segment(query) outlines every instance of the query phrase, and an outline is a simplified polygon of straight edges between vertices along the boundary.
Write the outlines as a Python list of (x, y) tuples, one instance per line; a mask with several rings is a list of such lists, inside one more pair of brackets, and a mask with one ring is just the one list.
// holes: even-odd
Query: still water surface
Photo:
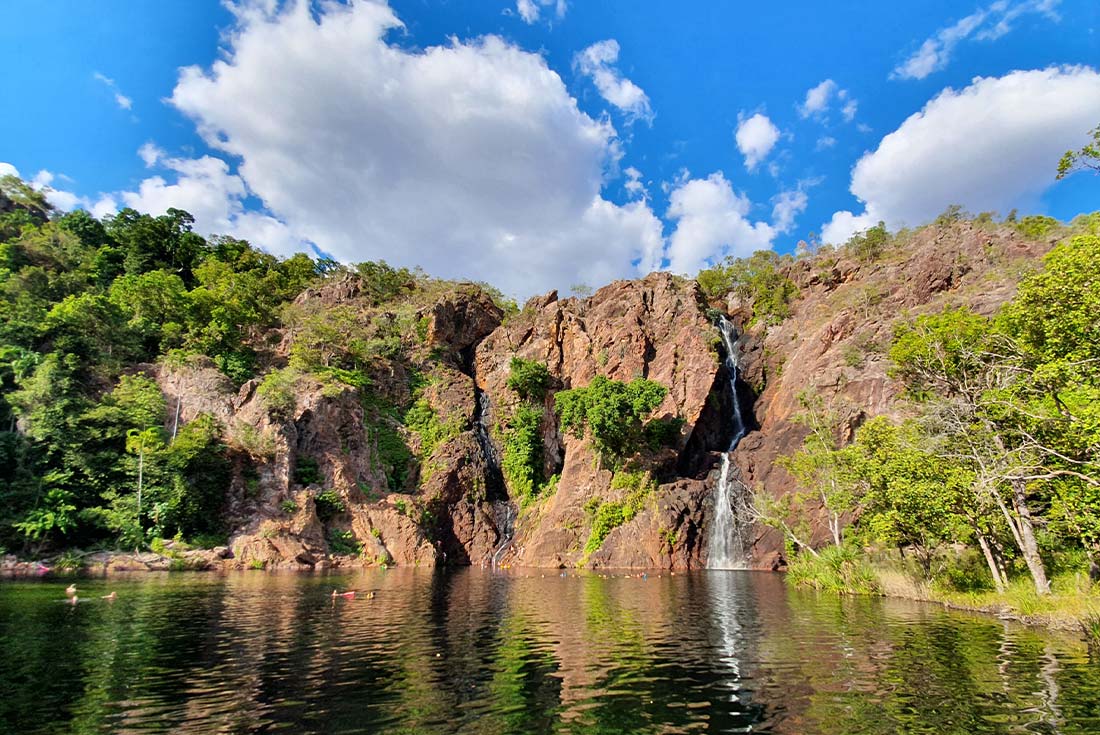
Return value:
[[(0, 733), (678, 733), (682, 732), (859, 733), (1100, 733), (1100, 662), (1090, 663), (1085, 647), (1072, 636), (1044, 633), (989, 619), (898, 601), (821, 596), (787, 590), (780, 575), (743, 572), (714, 572), (645, 578), (468, 569), (450, 572), (391, 570), (336, 576), (246, 573), (223, 576), (182, 574), (80, 582), (82, 601), (74, 607), (63, 603), (65, 582), (0, 582)], [(355, 600), (332, 600), (332, 588), (359, 590)], [(112, 589), (119, 594), (114, 602), (98, 599)]]

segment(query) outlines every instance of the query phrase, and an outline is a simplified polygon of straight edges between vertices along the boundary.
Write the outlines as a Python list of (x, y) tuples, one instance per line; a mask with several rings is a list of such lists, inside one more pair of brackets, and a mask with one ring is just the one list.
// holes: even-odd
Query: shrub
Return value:
[(295, 391), (298, 375), (292, 368), (270, 371), (263, 379), (257, 388), (257, 392), (263, 400), (264, 404), (272, 415), (281, 418), (285, 418), (289, 416), (296, 403)]
[(356, 539), (352, 531), (346, 530), (332, 529), (328, 535), (328, 544), (331, 553), (335, 555), (356, 555), (360, 554), (362, 550), (362, 546)]
[(298, 484), (304, 486), (319, 483), (323, 480), (323, 475), (321, 474), (317, 460), (311, 457), (305, 456), (301, 456), (297, 458), (294, 474), (294, 481)]
[(541, 434), (539, 430), (542, 416), (542, 410), (528, 404), (520, 404), (513, 414), (504, 435), (503, 450), (501, 468), (510, 490), (521, 499), (521, 503), (526, 503), (537, 495), (538, 487), (542, 480), (543, 446)]
[(549, 387), (551, 376), (545, 364), (535, 361), (514, 357), (510, 361), (510, 372), (506, 386), (513, 390), (523, 399), (543, 401)]
[(290, 515), (292, 515), (297, 512), (298, 508), (296, 502), (290, 499), (280, 502), (280, 508), (283, 513)]
[(460, 418), (444, 423), (440, 421), (438, 414), (434, 411), (426, 396), (420, 396), (405, 414), (405, 425), (420, 438), (420, 456), (427, 459), (439, 445), (459, 435), (462, 429), (462, 423)]
[(1015, 224), (1015, 229), (1027, 238), (1035, 240), (1041, 239), (1045, 237), (1060, 224), (1058, 220), (1051, 217), (1039, 215), (1025, 217)]
[(600, 548), (613, 529), (635, 518), (643, 508), (646, 498), (656, 490), (656, 483), (648, 472), (622, 470), (614, 474), (611, 483), (612, 490), (627, 490), (626, 495), (620, 500), (602, 501), (598, 498), (590, 498), (585, 504), (584, 509), (592, 518), (591, 530), (585, 545), (581, 564), (586, 563), (589, 556)]
[(884, 223), (880, 221), (878, 224), (850, 238), (845, 247), (851, 255), (861, 262), (868, 263), (875, 261), (882, 256), (889, 241), (889, 236)]
[(335, 490), (326, 490), (315, 496), (314, 501), (318, 518), (323, 522), (327, 522), (337, 515), (346, 511), (346, 507), (340, 495)]
[(397, 421), (391, 414), (396, 414), (396, 409), (388, 409), (384, 407), (377, 410), (372, 419), (367, 422), (367, 433), (374, 446), (375, 465), (385, 473), (390, 490), (396, 492), (404, 490), (413, 456), (404, 437), (397, 427)]
[(755, 319), (770, 325), (779, 323), (790, 315), (790, 303), (798, 294), (797, 286), (783, 273), (782, 267), (791, 260), (789, 256), (780, 256), (772, 251), (757, 251), (747, 258), (736, 259), (729, 257), (723, 263), (700, 272), (696, 280), (704, 294), (710, 299), (719, 298), (732, 291), (742, 298), (752, 300)]
[(858, 594), (880, 594), (879, 583), (873, 571), (857, 551), (849, 547), (830, 546), (821, 550), (817, 556), (806, 553), (796, 555), (791, 558), (788, 569), (788, 581), (795, 585), (811, 587), (823, 591)]
[(582, 438), (587, 430), (591, 433), (597, 450), (614, 458), (622, 457), (642, 445), (644, 420), (662, 402), (668, 390), (658, 383), (640, 378), (627, 383), (596, 376), (587, 387), (561, 391), (555, 397), (555, 409), (561, 418), (562, 429)]

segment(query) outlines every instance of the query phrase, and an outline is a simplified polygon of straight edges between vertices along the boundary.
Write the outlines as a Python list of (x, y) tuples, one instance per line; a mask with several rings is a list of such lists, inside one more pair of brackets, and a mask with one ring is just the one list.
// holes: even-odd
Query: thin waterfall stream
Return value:
[(475, 387), (477, 403), (474, 425), (475, 435), (485, 459), (488, 490), (487, 496), (492, 502), (492, 511), (493, 521), (498, 533), (498, 543), (489, 560), (491, 568), (498, 568), (502, 556), (512, 544), (517, 510), (514, 504), (508, 499), (502, 474), (499, 453), (491, 438), (488, 418), (491, 406), (488, 394)]
[(739, 371), (737, 342), (739, 337), (733, 324), (722, 315), (718, 321), (718, 327), (726, 352), (725, 361), (732, 397), (732, 436), (729, 446), (722, 456), (718, 483), (715, 492), (715, 515), (709, 529), (707, 569), (745, 569), (748, 564), (751, 518), (748, 512), (749, 502), (743, 484), (733, 477), (730, 455), (747, 431), (737, 387)]

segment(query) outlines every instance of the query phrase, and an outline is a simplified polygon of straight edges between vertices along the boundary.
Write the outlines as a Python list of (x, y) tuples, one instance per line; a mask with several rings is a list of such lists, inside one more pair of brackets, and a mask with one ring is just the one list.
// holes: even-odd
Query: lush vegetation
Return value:
[[(784, 464), (806, 490), (779, 503), (759, 502), (762, 519), (783, 530), (790, 543), (797, 578), (867, 589), (866, 570), (852, 559), (852, 548), (871, 549), (876, 558), (895, 548), (894, 560), (925, 584), (954, 593), (1011, 593), (1024, 578), (1036, 598), (1073, 588), (1100, 560), (1100, 321), (1100, 231), (1064, 239), (1045, 258), (1042, 270), (1021, 280), (1016, 297), (990, 318), (960, 307), (901, 321), (889, 350), (892, 373), (905, 387), (909, 418), (897, 422), (881, 416), (863, 423), (849, 446), (839, 446), (837, 417), (819, 397), (803, 395), (803, 420), (809, 431), (803, 448)], [(826, 518), (834, 550), (827, 558), (809, 542), (809, 525)], [(1034, 228), (1047, 224), (1027, 218), (1020, 226)]]
[(530, 400), (543, 401), (550, 386), (550, 374), (545, 364), (535, 361), (514, 357), (510, 362), (507, 387), (513, 390), (524, 400)]
[(0, 217), (0, 379), (0, 545), (12, 548), (113, 541), (137, 547), (153, 536), (206, 536), (220, 533), (221, 506), (228, 483), (228, 451), (219, 422), (207, 415), (181, 425), (165, 420), (174, 413), (144, 365), (160, 360), (184, 361), (191, 355), (205, 355), (236, 382), (252, 377), (257, 368), (256, 335), (278, 321), (278, 308), (331, 266), (302, 255), (281, 261), (233, 238), (204, 239), (191, 230), (191, 215), (176, 209), (156, 218), (127, 209), (101, 221), (81, 211), (56, 216), (38, 193), (11, 176), (0, 181), (0, 192), (16, 205)]
[(545, 414), (543, 403), (551, 383), (551, 376), (545, 364), (513, 356), (509, 366), (510, 370), (506, 385), (520, 397), (520, 402), (511, 411), (503, 427), (503, 450), (501, 462), (501, 469), (511, 494), (520, 500), (522, 506), (537, 498), (551, 495), (556, 490), (557, 476), (545, 478), (544, 446), (542, 436), (542, 422)]
[(707, 298), (720, 298), (731, 292), (752, 304), (754, 319), (770, 325), (780, 322), (790, 315), (790, 303), (798, 295), (798, 289), (786, 274), (785, 269), (792, 261), (791, 256), (781, 256), (772, 251), (757, 251), (747, 258), (727, 257), (724, 262), (699, 273), (696, 280)]
[(667, 387), (639, 377), (627, 383), (596, 375), (588, 386), (561, 391), (555, 395), (555, 409), (560, 417), (561, 429), (579, 438), (589, 434), (597, 451), (603, 456), (613, 460), (624, 457), (646, 444), (645, 423), (649, 416), (661, 403), (667, 394)]
[[(0, 463), (0, 548), (38, 552), (70, 546), (144, 546), (160, 536), (225, 540), (224, 504), (232, 473), (238, 472), (246, 501), (258, 498), (260, 479), (256, 467), (275, 456), (273, 433), (249, 425), (223, 426), (211, 415), (174, 419), (186, 395), (168, 405), (155, 379), (158, 370), (212, 364), (237, 385), (257, 378), (257, 393), (274, 421), (293, 421), (302, 390), (318, 387), (329, 397), (351, 390), (361, 400), (372, 456), (394, 490), (402, 490), (435, 448), (462, 429), (453, 418), (437, 415), (425, 392), (435, 365), (448, 357), (427, 344), (425, 308), (455, 289), (480, 287), (434, 280), (419, 272), (370, 261), (350, 267), (302, 254), (281, 260), (235, 238), (198, 236), (189, 213), (172, 209), (158, 217), (127, 209), (100, 221), (83, 211), (54, 213), (41, 194), (14, 177), (0, 178)], [(291, 480), (301, 487), (324, 483), (317, 458), (302, 456), (296, 458)], [(344, 511), (338, 494), (315, 496), (318, 513), (328, 518)], [(306, 288), (321, 292), (330, 284), (351, 299), (297, 298)], [(289, 361), (281, 357), (277, 328), (289, 347)], [(527, 378), (525, 390), (538, 391), (538, 375)]]
[(613, 475), (610, 488), (622, 497), (614, 500), (604, 500), (598, 497), (591, 498), (585, 505), (585, 510), (590, 519), (591, 525), (589, 535), (584, 547), (584, 553), (579, 564), (586, 564), (591, 554), (599, 550), (610, 533), (617, 527), (633, 519), (642, 509), (646, 499), (656, 491), (656, 483), (648, 472), (620, 470)]

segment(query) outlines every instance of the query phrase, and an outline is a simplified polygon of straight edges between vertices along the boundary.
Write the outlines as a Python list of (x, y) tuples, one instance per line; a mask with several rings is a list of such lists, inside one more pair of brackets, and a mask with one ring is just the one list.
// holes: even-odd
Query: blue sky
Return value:
[(126, 204), (151, 211), (174, 205), (194, 212), (200, 230), (244, 236), (282, 255), (315, 245), (343, 260), (384, 259), (446, 276), (487, 279), (520, 296), (667, 267), (681, 272), (765, 246), (787, 253), (812, 231), (837, 241), (881, 219), (894, 227), (920, 224), (951, 203), (1004, 212), (1013, 207), (1063, 218), (1100, 208), (1100, 178), (1084, 173), (1054, 184), (1057, 153), (1081, 145), (1100, 118), (1100, 4), (1078, 0), (1002, 0), (990, 3), (792, 3), (480, 1), (394, 0), (387, 9), (358, 2), (277, 8), (258, 2), (104, 0), (95, 4), (9, 0), (0, 7), (0, 100), (0, 160), (53, 191), (60, 207), (85, 206), (103, 214)]

